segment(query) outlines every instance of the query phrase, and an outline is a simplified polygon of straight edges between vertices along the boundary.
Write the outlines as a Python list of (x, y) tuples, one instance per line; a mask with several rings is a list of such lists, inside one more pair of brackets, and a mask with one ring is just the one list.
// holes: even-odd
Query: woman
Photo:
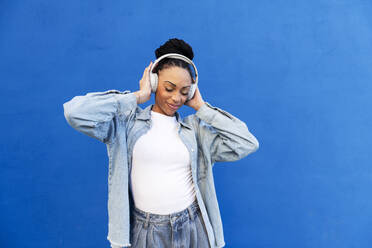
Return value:
[[(216, 161), (234, 161), (240, 159), (257, 150), (259, 146), (257, 139), (250, 133), (245, 123), (229, 113), (211, 105), (204, 101), (198, 88), (189, 63), (177, 58), (165, 58), (158, 62), (152, 72), (158, 76), (158, 82), (155, 93), (155, 103), (143, 109), (137, 105), (149, 101), (151, 94), (150, 70), (152, 63), (145, 69), (140, 84), (140, 90), (135, 92), (111, 90), (104, 92), (95, 92), (75, 97), (63, 105), (66, 119), (71, 126), (80, 131), (103, 142), (107, 145), (109, 160), (109, 174), (108, 178), (109, 196), (108, 202), (109, 224), (109, 233), (107, 238), (113, 247), (189, 247), (194, 248), (221, 247), (225, 245), (219, 209), (214, 186), (212, 167)], [(154, 52), (157, 58), (170, 53), (176, 53), (185, 56), (191, 61), (194, 55), (191, 46), (182, 40), (173, 38), (167, 41)], [(183, 104), (192, 108), (197, 112), (182, 119), (177, 111)], [(193, 86), (195, 91), (190, 100), (189, 91)]]

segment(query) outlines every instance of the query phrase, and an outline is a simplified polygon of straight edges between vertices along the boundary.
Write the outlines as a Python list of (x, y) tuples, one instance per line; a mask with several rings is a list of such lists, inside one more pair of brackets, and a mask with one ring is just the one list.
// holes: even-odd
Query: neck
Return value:
[(175, 116), (175, 112), (173, 115), (169, 115), (166, 113), (160, 108), (155, 104), (154, 104), (151, 110), (158, 113), (168, 116), (172, 117), (170, 116)]

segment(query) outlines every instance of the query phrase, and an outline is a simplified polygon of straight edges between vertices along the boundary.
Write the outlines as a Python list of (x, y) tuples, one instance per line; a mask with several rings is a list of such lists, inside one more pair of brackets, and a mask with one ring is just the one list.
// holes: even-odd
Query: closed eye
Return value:
[[(172, 92), (174, 90), (172, 89), (166, 88), (164, 89), (168, 92)], [(181, 94), (185, 96), (189, 95), (188, 94), (188, 92), (182, 92)]]

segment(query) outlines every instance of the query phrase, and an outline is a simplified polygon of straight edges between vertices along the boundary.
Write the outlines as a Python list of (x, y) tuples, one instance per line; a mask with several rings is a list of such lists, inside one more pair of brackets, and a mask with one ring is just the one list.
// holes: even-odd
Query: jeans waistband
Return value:
[(163, 215), (159, 214), (155, 214), (143, 211), (139, 209), (134, 206), (132, 210), (132, 213), (135, 217), (140, 219), (144, 221), (153, 223), (163, 223), (171, 221), (180, 220), (186, 220), (187, 218), (194, 219), (194, 217), (197, 213), (199, 209), (199, 207), (196, 198), (195, 201), (186, 208), (183, 210), (174, 213)]

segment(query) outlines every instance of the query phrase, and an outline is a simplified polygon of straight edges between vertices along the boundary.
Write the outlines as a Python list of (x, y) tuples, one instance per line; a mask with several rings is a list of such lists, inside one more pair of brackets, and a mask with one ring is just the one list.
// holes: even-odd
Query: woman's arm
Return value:
[(123, 246), (112, 244), (111, 243), (111, 248), (123, 248)]
[(194, 127), (197, 131), (197, 136), (202, 147), (202, 149), (208, 149), (211, 155), (211, 162), (213, 163), (219, 161), (233, 161), (238, 160), (256, 151), (259, 147), (259, 141), (250, 132), (245, 123), (229, 113), (219, 108), (214, 107), (202, 99), (199, 89), (197, 88), (194, 96), (190, 101), (185, 103), (187, 105), (193, 108), (197, 111), (192, 120), (191, 121)]
[(120, 118), (127, 118), (130, 114), (135, 112), (138, 104), (146, 102), (151, 96), (151, 91), (149, 79), (149, 72), (152, 62), (150, 62), (149, 66), (145, 68), (143, 76), (140, 82), (140, 90), (132, 93), (128, 91), (121, 92), (117, 90), (110, 90), (103, 92), (92, 92), (85, 95), (73, 97), (71, 100), (63, 104), (64, 111), (64, 115), (68, 123), (75, 129), (89, 136), (97, 139), (104, 143), (112, 143), (115, 136)]
[(206, 102), (196, 113), (194, 122), (198, 133), (198, 137), (203, 146), (209, 148), (211, 156), (211, 161), (212, 163), (220, 161), (233, 161), (238, 160), (256, 151), (259, 147), (259, 143), (255, 136), (252, 135), (245, 123), (229, 113), (219, 108), (215, 107)]
[(97, 139), (105, 143), (111, 143), (115, 137), (116, 129), (119, 119), (117, 118), (126, 118), (130, 113), (136, 109), (137, 105), (137, 98), (135, 93), (131, 93), (128, 91), (121, 92), (117, 90), (109, 90), (104, 92), (92, 92), (85, 95), (73, 97), (71, 100), (63, 104), (65, 117), (70, 126), (79, 131), (89, 136)]

